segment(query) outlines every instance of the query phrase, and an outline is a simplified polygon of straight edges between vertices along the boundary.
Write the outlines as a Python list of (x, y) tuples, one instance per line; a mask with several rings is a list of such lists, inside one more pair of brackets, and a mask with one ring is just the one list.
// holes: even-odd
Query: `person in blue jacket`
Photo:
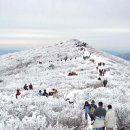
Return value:
[(85, 119), (88, 120), (88, 116), (90, 112), (90, 105), (88, 101), (86, 101), (84, 106), (85, 112)]

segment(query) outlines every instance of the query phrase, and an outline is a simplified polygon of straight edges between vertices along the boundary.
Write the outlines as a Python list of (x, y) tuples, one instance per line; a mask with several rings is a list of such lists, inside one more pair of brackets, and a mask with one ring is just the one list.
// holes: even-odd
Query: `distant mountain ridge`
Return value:
[(129, 61), (130, 61), (130, 53), (126, 53), (118, 55), (117, 56)]
[(103, 51), (113, 55), (124, 59), (128, 61), (130, 61), (130, 52), (118, 52), (110, 50), (101, 50)]
[(6, 49), (0, 48), (0, 55), (2, 55), (10, 53), (19, 52), (20, 50), (8, 49)]
[(101, 50), (103, 51), (116, 56), (120, 55), (122, 53), (114, 51), (110, 50)]

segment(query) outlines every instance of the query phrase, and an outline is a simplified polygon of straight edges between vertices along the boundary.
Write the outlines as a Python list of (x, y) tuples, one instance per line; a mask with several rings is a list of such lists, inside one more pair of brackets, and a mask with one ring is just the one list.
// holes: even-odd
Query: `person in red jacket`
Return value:
[(20, 94), (19, 89), (17, 89), (16, 96), (16, 100), (17, 98), (21, 93)]

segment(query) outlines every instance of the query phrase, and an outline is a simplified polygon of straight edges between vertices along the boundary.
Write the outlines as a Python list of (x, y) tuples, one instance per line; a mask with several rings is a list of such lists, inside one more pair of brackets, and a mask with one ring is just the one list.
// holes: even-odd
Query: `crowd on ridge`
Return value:
[[(105, 130), (106, 127), (106, 130), (114, 130), (114, 129), (116, 122), (116, 117), (115, 112), (112, 108), (112, 105), (108, 105), (108, 110), (106, 111), (104, 107), (103, 109), (103, 103), (101, 102), (98, 103), (98, 108), (97, 105), (96, 105), (94, 100), (93, 99), (90, 105), (88, 101), (86, 101), (84, 106), (85, 112), (85, 119), (88, 120), (88, 116), (90, 117), (91, 121), (91, 125), (93, 125), (93, 130)], [(38, 95), (41, 96), (46, 96), (44, 97), (52, 96), (58, 98), (58, 91), (56, 89), (52, 89), (52, 91), (51, 92), (47, 92), (45, 88), (42, 93), (42, 90), (39, 90)], [(99, 73), (99, 77), (98, 80), (101, 80), (101, 77), (105, 75), (106, 74), (106, 70), (102, 68), (99, 67), (104, 66), (105, 66), (105, 63), (103, 62), (99, 62), (97, 67), (96, 68)], [(28, 87), (26, 83), (23, 88), (25, 89), (23, 90), (33, 90), (33, 87), (31, 83), (30, 84)], [(106, 87), (108, 81), (107, 80), (103, 80), (102, 82), (104, 87)], [(16, 95), (16, 99), (20, 94), (21, 96), (21, 93), (19, 89), (17, 89)], [(67, 75), (70, 76), (77, 75), (77, 73), (76, 72), (72, 72)], [(83, 55), (83, 59), (85, 60), (90, 58), (91, 54), (90, 52), (90, 55), (85, 57)], [(94, 63), (95, 61), (94, 59), (90, 59), (90, 61)], [(63, 59), (66, 61), (67, 61), (68, 57), (67, 56)], [(70, 101), (69, 101), (69, 103), (75, 103)], [(42, 62), (39, 62), (39, 64), (42, 64)], [(66, 99), (66, 101), (68, 100), (70, 99)], [(72, 60), (71, 58), (70, 60)], [(122, 128), (121, 130), (123, 130)], [(62, 62), (62, 59), (61, 60)]]

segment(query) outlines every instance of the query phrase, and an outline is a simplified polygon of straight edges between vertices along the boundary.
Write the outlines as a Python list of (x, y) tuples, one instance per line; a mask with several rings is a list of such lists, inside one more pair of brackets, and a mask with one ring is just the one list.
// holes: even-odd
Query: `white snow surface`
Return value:
[[(82, 46), (83, 42), (74, 39), (65, 42), (52, 45), (45, 45), (36, 49), (32, 49), (25, 51), (15, 53), (6, 55), (0, 56), (0, 130), (91, 130), (91, 126), (89, 121), (88, 125), (84, 117), (84, 109), (83, 111), (84, 102), (93, 100), (97, 103), (102, 100), (106, 109), (108, 104), (112, 104), (114, 109), (121, 107), (122, 105), (127, 106), (127, 109), (130, 110), (130, 92), (130, 63), (126, 61), (106, 53), (101, 52), (88, 45), (86, 47)], [(52, 88), (58, 89), (59, 99), (51, 97), (38, 96), (38, 91), (46, 89), (48, 93)], [(97, 80), (99, 74), (96, 68), (98, 63), (99, 62), (104, 62), (105, 64), (102, 68), (107, 70), (105, 76), (101, 77), (102, 81)], [(31, 82), (34, 88), (33, 90), (25, 91), (23, 87), (25, 83), (30, 84)], [(15, 95), (17, 89), (20, 89), (21, 95), (16, 100)], [(108, 79), (108, 84), (104, 88), (102, 83), (103, 79)], [(84, 54), (91, 54), (90, 58), (85, 60), (83, 58)], [(78, 74), (74, 76), (68, 76), (68, 73), (73, 71)], [(64, 100), (68, 98), (75, 103), (70, 105), (69, 102)], [(65, 62), (64, 58), (66, 57), (69, 59)], [(94, 58), (94, 63), (89, 60)], [(85, 52), (81, 48), (85, 48)]]

